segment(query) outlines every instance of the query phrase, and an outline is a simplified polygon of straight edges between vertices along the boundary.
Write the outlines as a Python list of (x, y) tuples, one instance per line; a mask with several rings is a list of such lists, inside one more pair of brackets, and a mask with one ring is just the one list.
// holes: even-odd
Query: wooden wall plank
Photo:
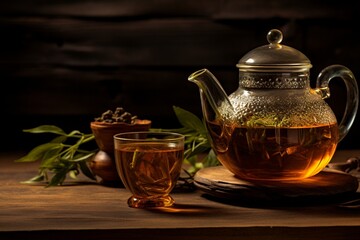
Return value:
[(109, 0), (100, 1), (92, 0), (80, 0), (68, 1), (58, 0), (54, 1), (32, 0), (17, 0), (9, 2), (0, 2), (0, 15), (32, 15), (77, 17), (116, 18), (124, 18), (175, 17), (185, 17), (194, 16), (203, 17), (220, 20), (245, 19), (262, 19), (278, 17), (279, 18), (297, 18), (301, 19), (310, 18), (350, 18), (355, 17), (358, 10), (359, 4), (357, 1), (347, 0), (341, 2), (334, 0), (304, 0), (300, 1), (292, 0), (288, 1), (278, 0), (244, 0), (240, 1), (234, 0), (214, 0), (210, 1), (174, 0), (170, 1), (166, 0), (121, 0), (123, 1)]
[[(19, 76), (16, 81), (9, 81), (9, 89), (17, 89), (17, 94), (15, 95), (11, 92), (3, 94), (8, 95), (9, 99), (12, 95), (13, 102), (17, 103), (15, 108), (8, 109), (7, 112), (13, 114), (22, 113), (26, 115), (36, 114), (37, 115), (89, 115), (95, 113), (100, 113), (109, 107), (124, 106), (149, 116), (161, 117), (172, 113), (172, 106), (175, 105), (187, 107), (192, 111), (200, 113), (200, 102), (198, 92), (198, 88), (194, 84), (187, 81), (187, 77), (198, 68), (189, 68), (182, 71), (173, 71), (164, 69), (152, 69), (137, 71), (130, 69), (117, 70), (89, 71), (62, 69), (40, 69), (23, 73), (21, 79)], [(214, 74), (227, 77), (221, 79), (225, 89), (230, 93), (238, 87), (237, 73), (235, 68), (229, 75), (229, 71), (213, 71)], [(169, 110), (168, 112), (161, 111), (159, 107), (162, 106)]]
[[(251, 48), (267, 43), (265, 36), (270, 26), (260, 24), (256, 28), (243, 24), (232, 26), (203, 20), (191, 19), (162, 19), (127, 22), (90, 22), (81, 20), (65, 19), (26, 18), (22, 19), (8, 20), (5, 24), (12, 26), (5, 35), (11, 41), (13, 31), (26, 29), (21, 37), (26, 38), (30, 44), (21, 48), (17, 55), (18, 47), (14, 43), (11, 54), (7, 55), (6, 62), (37, 64), (47, 64), (77, 66), (180, 66), (205, 65), (234, 65)], [(24, 53), (24, 51), (28, 53), (19, 58), (18, 54)], [(258, 38), (256, 32), (261, 32), (262, 36)], [(245, 32), (247, 35), (244, 39)]]
[[(93, 0), (54, 1), (32, 0), (0, 1), (0, 80), (8, 84), (9, 88), (3, 88), (0, 97), (0, 109), (5, 117), (0, 120), (0, 124), (10, 124), (4, 134), (7, 140), (2, 147), (9, 150), (22, 136), (20, 130), (31, 123), (58, 123), (70, 129), (78, 127), (93, 116), (118, 105), (124, 105), (139, 114), (156, 120), (158, 126), (165, 125), (174, 120), (172, 106), (177, 105), (201, 115), (198, 91), (197, 87), (186, 80), (187, 76), (194, 71), (204, 67), (209, 68), (219, 79), (229, 94), (238, 87), (236, 63), (247, 52), (258, 46), (266, 44), (266, 34), (272, 28), (280, 28), (284, 34), (283, 44), (291, 46), (303, 52), (312, 62), (312, 86), (321, 69), (333, 63), (347, 65), (356, 76), (360, 76), (360, 35), (357, 29), (357, 18), (360, 12), (359, 3), (355, 1), (315, 0), (291, 1), (275, 0), (216, 0), (212, 1), (172, 0), (126, 0), (122, 1), (110, 0), (97, 1)], [(330, 104), (341, 114), (344, 97), (330, 99)], [(357, 117), (352, 138), (359, 132), (360, 121)], [(344, 146), (349, 147), (357, 144), (345, 139)], [(333, 96), (341, 87), (336, 86), (332, 92)]]
[(220, 10), (216, 15), (216, 19), (226, 19), (230, 20), (237, 19), (252, 19), (256, 18), (261, 19), (267, 19), (277, 17), (277, 18), (296, 19), (321, 19), (325, 18), (342, 19), (350, 19), (356, 16), (359, 10), (359, 3), (348, 0), (343, 1), (340, 3), (336, 0), (304, 0), (300, 1), (294, 0), (287, 1), (279, 0), (274, 0), (270, 1), (266, 0), (258, 0), (254, 1), (250, 0), (245, 1), (230, 0), (226, 1), (223, 1)]
[(153, 16), (160, 17), (193, 16), (202, 16), (211, 15), (218, 10), (221, 1), (217, 0), (213, 1), (206, 1), (202, 0), (198, 1), (186, 0), (174, 0), (170, 1), (164, 0), (150, 0), (146, 1), (140, 0), (121, 0), (123, 1), (109, 0), (100, 1), (92, 0), (79, 0), (69, 1), (57, 0), (53, 1), (31, 0), (15, 0), (15, 1), (4, 3), (0, 3), (0, 13), (8, 15), (31, 15), (54, 16), (79, 17), (106, 17), (104, 18), (115, 17), (126, 18), (133, 17), (137, 18)]

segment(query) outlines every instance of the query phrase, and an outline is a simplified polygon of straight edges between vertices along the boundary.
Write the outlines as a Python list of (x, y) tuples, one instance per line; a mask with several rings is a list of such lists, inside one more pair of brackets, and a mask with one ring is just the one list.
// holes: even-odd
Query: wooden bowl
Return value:
[(148, 131), (151, 126), (151, 120), (143, 120), (137, 119), (134, 124), (130, 124), (121, 122), (117, 123), (97, 122), (91, 122), (90, 126), (95, 138), (95, 140), (100, 150), (105, 152), (111, 155), (114, 153), (114, 141), (113, 136), (118, 133), (126, 132), (141, 131)]

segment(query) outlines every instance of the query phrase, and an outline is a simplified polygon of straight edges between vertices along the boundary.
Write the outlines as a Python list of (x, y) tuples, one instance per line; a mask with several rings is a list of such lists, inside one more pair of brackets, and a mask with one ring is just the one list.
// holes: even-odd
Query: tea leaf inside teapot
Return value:
[(258, 126), (263, 127), (282, 127), (287, 125), (291, 122), (290, 121), (289, 117), (285, 116), (281, 116), (274, 114), (269, 114), (271, 115), (261, 116), (256, 116), (254, 115), (252, 116), (245, 122), (245, 126), (250, 127), (254, 127)]

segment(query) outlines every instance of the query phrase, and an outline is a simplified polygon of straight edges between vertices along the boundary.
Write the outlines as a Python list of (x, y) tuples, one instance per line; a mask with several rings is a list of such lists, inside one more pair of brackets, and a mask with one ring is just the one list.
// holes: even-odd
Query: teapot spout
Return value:
[(209, 70), (205, 69), (201, 69), (191, 74), (188, 78), (189, 81), (195, 83), (199, 88), (203, 114), (205, 119), (210, 122), (216, 119), (222, 119), (226, 116), (223, 115), (234, 116), (234, 109), (227, 95), (219, 82), (213, 74)]

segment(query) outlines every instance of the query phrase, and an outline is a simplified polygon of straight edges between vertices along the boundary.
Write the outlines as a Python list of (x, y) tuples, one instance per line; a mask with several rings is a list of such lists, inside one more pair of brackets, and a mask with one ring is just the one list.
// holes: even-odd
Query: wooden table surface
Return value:
[[(13, 163), (21, 155), (1, 153), (0, 161), (0, 239), (153, 239), (184, 239), (188, 240), (197, 239), (248, 239), (265, 240), (324, 239), (360, 239), (360, 208), (340, 208), (338, 202), (329, 201), (324, 204), (314, 203), (309, 203), (303, 206), (296, 205), (259, 207), (249, 206), (217, 200), (205, 195), (201, 191), (185, 192), (176, 192), (172, 194), (176, 202), (175, 206), (167, 209), (147, 210), (129, 208), (126, 203), (129, 193), (126, 189), (106, 187), (90, 181), (84, 181), (63, 186), (46, 188), (42, 186), (26, 185), (19, 183), (34, 176), (37, 172), (37, 163)], [(360, 155), (360, 150), (355, 151), (338, 151), (332, 161), (344, 161), (349, 157)]]

